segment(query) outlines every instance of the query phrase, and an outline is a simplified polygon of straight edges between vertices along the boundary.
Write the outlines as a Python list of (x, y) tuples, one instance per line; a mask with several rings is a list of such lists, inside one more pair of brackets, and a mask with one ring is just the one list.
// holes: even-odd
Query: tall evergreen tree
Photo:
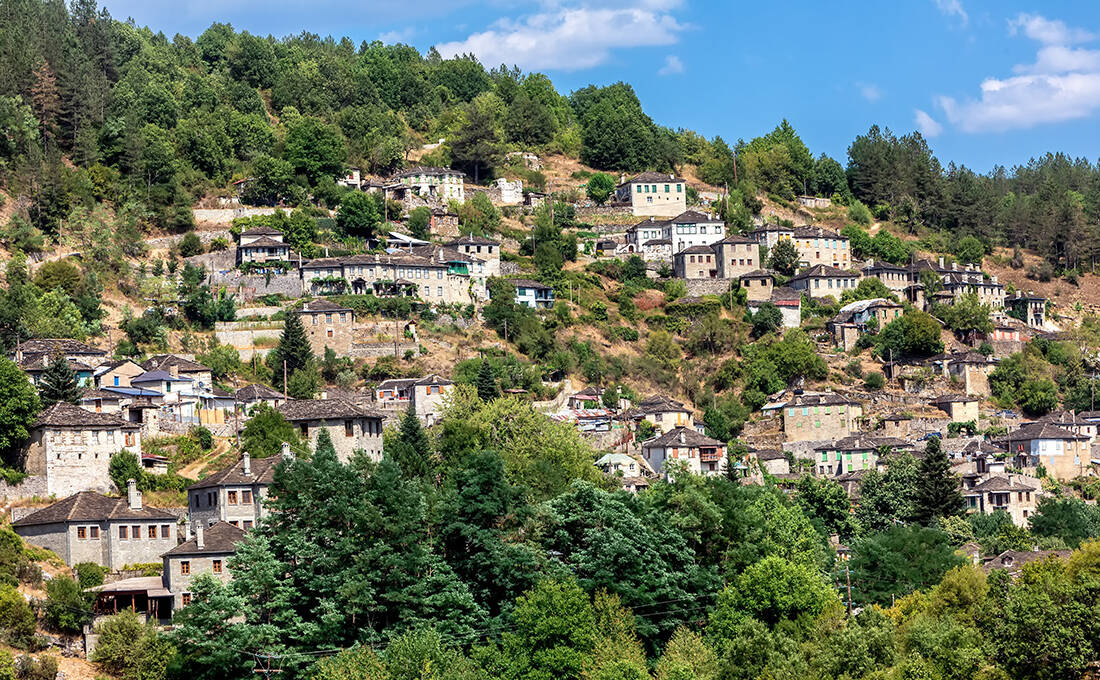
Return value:
[(431, 444), (429, 437), (422, 426), (411, 403), (402, 419), (399, 433), (391, 445), (389, 453), (390, 458), (398, 463), (403, 476), (408, 479), (427, 479), (432, 476), (433, 470)]
[(494, 373), (488, 361), (483, 359), (480, 366), (476, 381), (476, 387), (479, 398), (485, 401), (490, 401), (499, 397), (499, 392)]
[(278, 344), (272, 353), (269, 362), (274, 374), (274, 383), (278, 389), (283, 389), (284, 368), (282, 363), (285, 362), (285, 375), (288, 380), (297, 370), (308, 367), (313, 360), (314, 356), (299, 314), (288, 314), (285, 322), (283, 331)]
[(64, 402), (76, 404), (82, 391), (75, 372), (69, 365), (65, 357), (59, 354), (55, 354), (51, 357), (46, 366), (39, 387), (40, 398), (43, 407), (47, 408), (59, 402)]
[(925, 450), (925, 454), (920, 463), (914, 498), (915, 513), (917, 520), (926, 525), (939, 518), (958, 515), (963, 511), (964, 500), (961, 494), (958, 476), (951, 471), (951, 464), (937, 436), (929, 440)]

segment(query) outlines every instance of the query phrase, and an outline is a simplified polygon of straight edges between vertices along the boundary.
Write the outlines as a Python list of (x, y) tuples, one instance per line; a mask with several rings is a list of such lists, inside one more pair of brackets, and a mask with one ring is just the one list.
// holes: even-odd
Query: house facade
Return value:
[(977, 423), (980, 415), (980, 399), (964, 395), (944, 395), (927, 403), (934, 406), (946, 413), (952, 422), (972, 422)]
[(326, 348), (330, 348), (340, 356), (346, 356), (350, 353), (354, 338), (355, 313), (352, 309), (336, 304), (324, 299), (316, 299), (304, 303), (299, 313), (313, 352), (316, 356), (323, 357)]
[(1061, 481), (1067, 481), (1087, 473), (1091, 468), (1091, 448), (1088, 436), (1076, 433), (1050, 423), (1036, 422), (1027, 424), (992, 442), (1006, 449), (1019, 468), (1038, 468), (1041, 464), (1051, 476)]
[(471, 289), (470, 263), (454, 263), (402, 252), (389, 255), (363, 254), (344, 257), (318, 258), (303, 265), (300, 272), (304, 292), (315, 295), (343, 292), (355, 294), (370, 294), (382, 297), (419, 297), (427, 303), (473, 303), (478, 300)]
[(193, 525), (209, 526), (217, 522), (225, 522), (244, 530), (252, 529), (267, 512), (263, 505), (274, 476), (274, 471), (281, 458), (277, 456), (253, 460), (247, 451), (240, 460), (228, 467), (213, 473), (187, 488), (189, 517)]
[(107, 492), (114, 486), (109, 474), (110, 459), (122, 449), (140, 455), (141, 449), (140, 426), (127, 421), (116, 414), (91, 411), (60, 401), (40, 414), (22, 451), (25, 471), (31, 475), (45, 475), (48, 494), (62, 497), (88, 490)]
[(16, 519), (13, 511), (12, 530), (30, 544), (49, 549), (71, 566), (84, 562), (91, 562), (116, 571), (126, 565), (158, 562), (162, 554), (177, 544), (177, 515), (161, 509), (145, 507), (132, 479), (125, 498), (110, 498), (91, 491), (82, 491), (40, 510), (34, 511)]
[(445, 204), (452, 199), (460, 203), (464, 203), (464, 183), (465, 173), (447, 168), (418, 166), (393, 175), (391, 181), (403, 186), (406, 190), (423, 197), (430, 197), (437, 198)]
[(653, 395), (642, 400), (626, 414), (635, 422), (645, 420), (652, 424), (658, 432), (666, 433), (676, 428), (690, 428), (694, 426), (693, 411), (682, 403), (662, 395)]
[(163, 585), (171, 594), (175, 611), (191, 604), (191, 582), (200, 575), (211, 575), (224, 583), (231, 581), (228, 562), (235, 552), (236, 546), (244, 537), (244, 530), (224, 522), (219, 522), (208, 527), (200, 524), (195, 527), (195, 536), (165, 552), (162, 558), (162, 573)]
[(731, 235), (710, 245), (716, 256), (718, 278), (732, 279), (758, 270), (762, 264), (759, 260), (759, 245), (754, 239), (739, 235)]
[(800, 254), (800, 262), (802, 266), (809, 267), (820, 265), (841, 269), (845, 269), (850, 266), (851, 262), (850, 242), (848, 238), (832, 231), (818, 227), (808, 226), (796, 227), (792, 232), (792, 236)]
[(759, 269), (743, 274), (739, 277), (740, 285), (746, 292), (747, 300), (757, 302), (770, 300), (775, 281), (774, 274), (769, 271), (761, 269)]
[(992, 514), (998, 511), (1007, 512), (1016, 526), (1025, 527), (1029, 526), (1029, 518), (1034, 515), (1040, 498), (1043, 494), (1041, 482), (1038, 478), (1015, 474), (994, 474), (967, 487), (964, 481), (963, 495), (966, 501), (967, 513)]
[(384, 415), (373, 410), (357, 405), (346, 399), (321, 399), (299, 400), (291, 399), (277, 409), (291, 424), (298, 428), (303, 439), (314, 449), (317, 445), (317, 439), (322, 428), (328, 430), (338, 458), (346, 464), (357, 450), (362, 450), (374, 460), (382, 460), (382, 423)]
[(651, 215), (673, 217), (686, 211), (686, 181), (682, 178), (669, 174), (653, 172), (644, 172), (624, 181), (616, 187), (615, 202), (629, 204), (634, 215), (643, 216)]
[(787, 441), (812, 441), (840, 439), (859, 432), (859, 421), (862, 416), (862, 407), (860, 403), (834, 393), (796, 395), (783, 405), (783, 431)]
[(516, 288), (515, 303), (538, 309), (552, 308), (555, 302), (553, 288), (544, 284), (528, 279), (508, 279)]
[(643, 458), (653, 471), (659, 474), (667, 474), (666, 466), (672, 461), (683, 462), (691, 473), (712, 476), (724, 474), (727, 455), (727, 448), (725, 443), (706, 436), (691, 428), (677, 427), (662, 435), (641, 444)]
[(839, 300), (843, 292), (855, 288), (860, 280), (860, 275), (856, 272), (839, 269), (830, 265), (817, 264), (791, 278), (788, 283), (791, 288), (804, 292), (814, 298), (832, 297)]
[(673, 258), (673, 266), (674, 276), (681, 279), (709, 279), (718, 278), (718, 267), (714, 251), (709, 246), (693, 246), (674, 253)]
[(241, 233), (236, 253), (237, 263), (289, 262), (291, 258), (290, 245), (284, 242), (284, 235), (280, 230), (269, 227), (253, 227)]

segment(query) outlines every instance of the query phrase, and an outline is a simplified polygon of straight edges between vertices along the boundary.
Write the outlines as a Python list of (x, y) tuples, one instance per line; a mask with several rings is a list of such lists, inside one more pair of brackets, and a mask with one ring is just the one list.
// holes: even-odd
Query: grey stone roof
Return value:
[(198, 362), (181, 357), (177, 355), (169, 354), (162, 354), (158, 355), (153, 355), (140, 365), (148, 371), (168, 371), (172, 366), (176, 366), (179, 373), (211, 372), (210, 368)]
[(447, 175), (465, 177), (466, 173), (448, 168), (429, 166), (416, 166), (411, 168), (397, 173), (391, 176), (391, 179), (396, 179), (414, 176), (425, 175)]
[(693, 429), (684, 427), (677, 427), (651, 441), (643, 442), (642, 447), (688, 446), (693, 448), (700, 447), (726, 447), (725, 443), (702, 434)]
[(324, 399), (296, 400), (292, 399), (285, 402), (278, 407), (278, 411), (289, 421), (294, 422), (298, 421), (329, 420), (367, 417), (382, 419), (384, 415), (373, 410), (359, 406), (345, 399)]
[(258, 384), (251, 384), (237, 390), (236, 397), (239, 401), (247, 402), (275, 399), (284, 399), (283, 394), (269, 387)]
[(345, 312), (354, 311), (349, 308), (337, 304), (325, 299), (315, 299), (304, 303), (301, 311), (302, 313), (325, 312)]
[(272, 483), (275, 468), (282, 459), (279, 455), (266, 458), (254, 458), (250, 460), (251, 475), (245, 475), (243, 468), (243, 459), (235, 461), (231, 466), (215, 472), (188, 487), (191, 490), (231, 485), (247, 486), (256, 484), (268, 485)]
[(227, 555), (235, 552), (236, 546), (243, 538), (245, 534), (243, 530), (225, 522), (221, 521), (203, 529), (204, 545), (202, 549), (198, 549), (198, 537), (196, 536), (163, 554), (167, 556), (182, 556), (191, 555), (220, 554)]
[(794, 281), (815, 278), (849, 278), (859, 276), (859, 274), (854, 272), (844, 270), (827, 265), (819, 264), (808, 269), (793, 276), (790, 281)]
[(151, 520), (177, 522), (177, 516), (165, 510), (144, 506), (140, 509), (131, 509), (126, 498), (113, 498), (91, 491), (83, 491), (62, 500), (12, 523), (13, 527), (47, 524), (76, 521), (102, 521), (118, 519)]
[(253, 236), (276, 235), (282, 235), (282, 231), (273, 227), (267, 226), (255, 226), (257, 227), (252, 227), (242, 232), (240, 236)]
[(35, 423), (34, 427), (62, 427), (84, 429), (139, 429), (138, 425), (128, 422), (115, 414), (95, 412), (64, 402), (58, 402), (41, 413)]
[(105, 356), (108, 352), (71, 339), (29, 339), (21, 342), (18, 347), (20, 351), (26, 354), (40, 354), (51, 355), (57, 353), (68, 355), (76, 355)]
[(665, 173), (647, 171), (649, 172), (643, 172), (627, 180), (618, 186), (623, 186), (638, 183), (650, 183), (673, 182), (686, 182), (683, 178)]

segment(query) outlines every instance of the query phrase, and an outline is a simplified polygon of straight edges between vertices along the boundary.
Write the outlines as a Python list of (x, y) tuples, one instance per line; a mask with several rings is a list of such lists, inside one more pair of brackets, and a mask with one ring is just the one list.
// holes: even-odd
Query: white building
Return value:
[(669, 174), (653, 172), (644, 172), (628, 180), (624, 181), (616, 188), (615, 202), (631, 204), (633, 215), (677, 216), (686, 210), (686, 181), (682, 178)]

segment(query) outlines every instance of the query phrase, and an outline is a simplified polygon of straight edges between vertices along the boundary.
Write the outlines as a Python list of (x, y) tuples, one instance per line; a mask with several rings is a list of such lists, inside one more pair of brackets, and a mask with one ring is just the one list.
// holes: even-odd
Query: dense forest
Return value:
[(1095, 258), (1100, 211), (1100, 165), (1054, 153), (1010, 169), (997, 167), (985, 175), (950, 163), (944, 167), (918, 132), (900, 137), (874, 126), (850, 144), (846, 167), (832, 157), (814, 156), (786, 120), (766, 135), (733, 143), (653, 123), (629, 85), (589, 86), (564, 96), (545, 75), (501, 66), (488, 70), (471, 56), (443, 59), (433, 49), (424, 54), (411, 47), (303, 34), (281, 38), (257, 36), (216, 23), (194, 39), (178, 34), (172, 37), (111, 18), (91, 0), (5, 0), (0, 11), (0, 182), (19, 209), (0, 235), (9, 247), (30, 251), (59, 236), (67, 222), (85, 220), (100, 205), (111, 209), (92, 221), (182, 230), (192, 228), (189, 208), (196, 199), (223, 190), (235, 178), (255, 177), (245, 198), (255, 203), (338, 205), (341, 193), (332, 179), (350, 164), (383, 175), (404, 165), (408, 151), (430, 141), (446, 140), (422, 162), (459, 167), (480, 180), (502, 171), (508, 149), (568, 154), (599, 170), (676, 170), (692, 164), (701, 180), (730, 190), (731, 200), (720, 205), (728, 220), (745, 229), (764, 192), (782, 201), (805, 192), (867, 204), (877, 218), (943, 233), (948, 243), (971, 234), (991, 245), (1016, 245), (1040, 250), (1057, 270), (1090, 269)]

